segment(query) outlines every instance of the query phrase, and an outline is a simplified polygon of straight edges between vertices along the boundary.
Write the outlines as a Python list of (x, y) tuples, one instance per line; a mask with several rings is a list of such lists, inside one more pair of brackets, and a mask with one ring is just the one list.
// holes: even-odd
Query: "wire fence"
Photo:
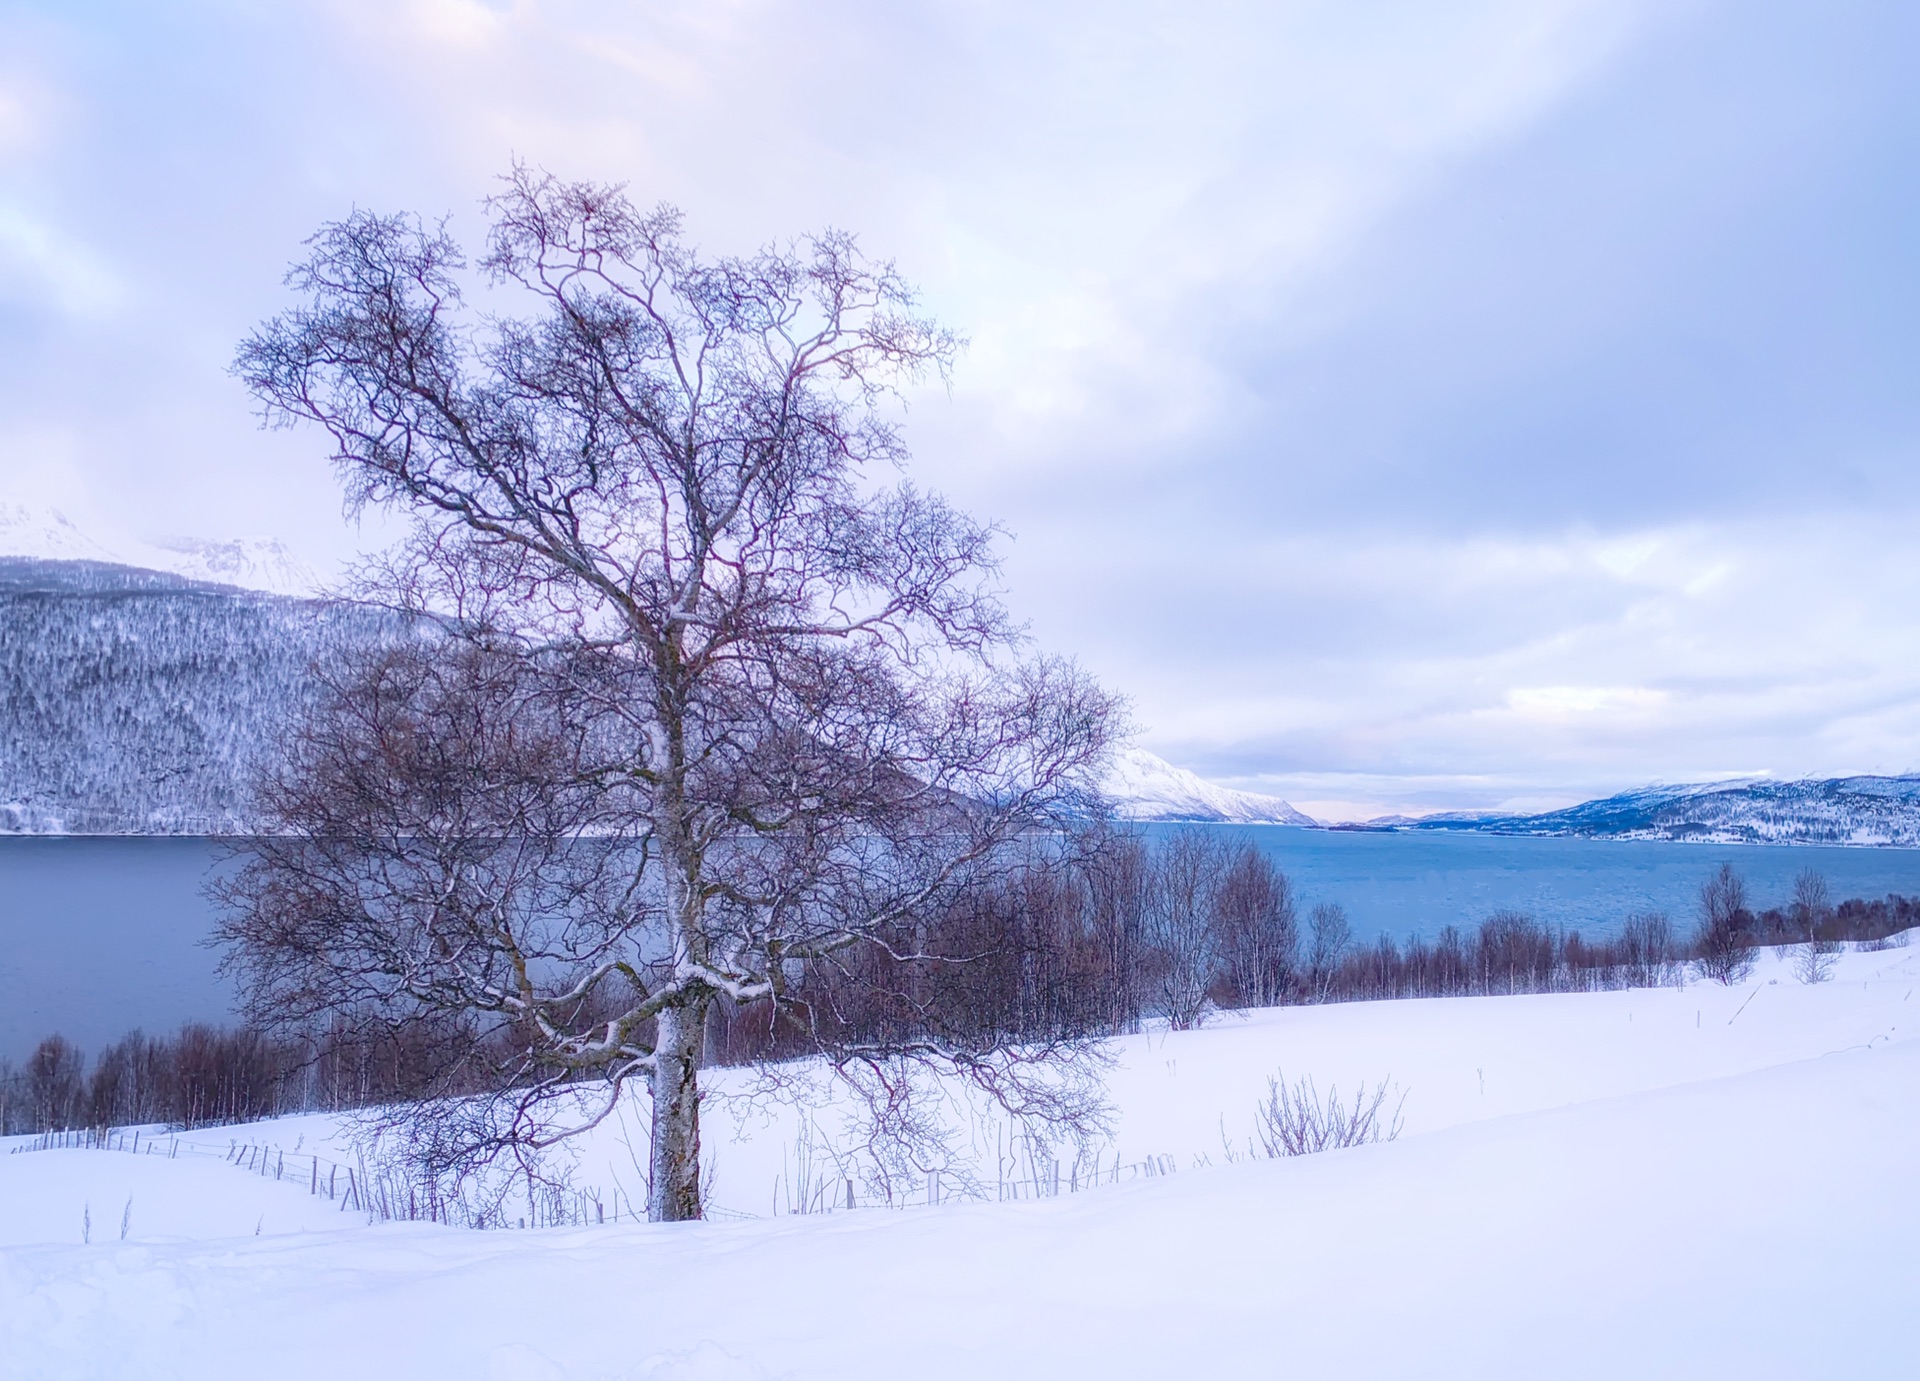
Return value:
[[(224, 1148), (166, 1130), (103, 1128), (49, 1132), (22, 1139), (9, 1154), (74, 1148), (173, 1158), (217, 1159), (243, 1173), (280, 1182), (337, 1205), (341, 1213), (365, 1214), (370, 1222), (431, 1222), (474, 1230), (598, 1225), (646, 1221), (645, 1206), (616, 1189), (534, 1186), (510, 1210), (476, 1203), (469, 1196), (397, 1166), (369, 1165), (362, 1155), (350, 1162), (256, 1140), (230, 1139)], [(1067, 1161), (1029, 1154), (1021, 1161), (1002, 1154), (993, 1182), (965, 1170), (932, 1170), (913, 1176), (870, 1177), (843, 1168), (842, 1158), (824, 1153), (831, 1167), (817, 1163), (822, 1150), (801, 1137), (798, 1163), (775, 1178), (772, 1216), (816, 1215), (880, 1208), (901, 1209), (988, 1200), (1011, 1202), (1056, 1198), (1098, 1187), (1175, 1174), (1179, 1166), (1173, 1155), (1157, 1155), (1134, 1161)], [(709, 1209), (709, 1217), (746, 1218), (745, 1212)]]
[(511, 1212), (479, 1205), (426, 1177), (391, 1166), (369, 1166), (363, 1156), (351, 1163), (263, 1142), (231, 1139), (224, 1149), (162, 1130), (109, 1128), (68, 1130), (35, 1135), (10, 1148), (10, 1154), (61, 1149), (84, 1149), (178, 1158), (218, 1159), (244, 1173), (284, 1183), (337, 1204), (341, 1213), (365, 1213), (370, 1221), (425, 1221), (472, 1229), (574, 1226), (644, 1219), (644, 1206), (635, 1206), (616, 1190), (611, 1196), (597, 1188), (539, 1187)]

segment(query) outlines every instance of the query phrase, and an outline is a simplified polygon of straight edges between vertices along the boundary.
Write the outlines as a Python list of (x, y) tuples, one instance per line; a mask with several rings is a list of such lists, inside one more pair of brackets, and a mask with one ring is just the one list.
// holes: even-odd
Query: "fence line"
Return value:
[[(366, 1213), (371, 1221), (425, 1221), (476, 1230), (588, 1225), (645, 1221), (644, 1210), (616, 1189), (609, 1195), (597, 1186), (582, 1189), (552, 1188), (529, 1195), (527, 1214), (490, 1212), (425, 1176), (410, 1176), (389, 1166), (373, 1171), (361, 1157), (353, 1164), (261, 1142), (231, 1138), (226, 1149), (143, 1129), (94, 1128), (42, 1133), (10, 1149), (10, 1154), (61, 1149), (93, 1149), (177, 1159), (182, 1156), (216, 1158), (242, 1172), (280, 1182), (305, 1180), (308, 1195), (338, 1204), (339, 1212)], [(985, 1199), (984, 1185), (970, 1174), (930, 1171), (918, 1184), (889, 1184), (878, 1194), (853, 1175), (812, 1176), (804, 1164), (797, 1180), (784, 1174), (776, 1178), (773, 1216), (797, 1216), (879, 1208), (902, 1209)], [(1010, 1173), (1003, 1157), (993, 1194), (1002, 1202), (1044, 1199), (1177, 1172), (1173, 1155), (1155, 1155), (1136, 1161), (1092, 1164), (1029, 1157), (1026, 1173)]]

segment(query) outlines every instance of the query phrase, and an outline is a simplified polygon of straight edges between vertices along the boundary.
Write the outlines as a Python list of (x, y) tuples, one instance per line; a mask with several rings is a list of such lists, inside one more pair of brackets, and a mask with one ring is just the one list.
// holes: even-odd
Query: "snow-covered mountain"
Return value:
[(76, 560), (111, 564), (175, 574), (193, 580), (296, 596), (312, 595), (319, 587), (319, 579), (282, 541), (266, 538), (215, 540), (190, 537), (167, 538), (155, 543), (126, 541), (108, 545), (87, 534), (59, 508), (0, 500), (0, 556), (57, 561)]
[[(246, 830), (242, 787), (246, 762), (305, 693), (310, 663), (355, 646), (402, 636), (395, 618), (386, 612), (237, 588), (238, 579), (271, 577), (280, 549), (202, 545), (182, 553), (222, 583), (103, 561), (0, 556), (0, 833), (219, 834)], [(1147, 821), (1313, 824), (1282, 799), (1220, 787), (1140, 749), (1121, 752), (1106, 787), (1122, 818)], [(41, 519), (27, 530), (46, 550), (89, 550), (77, 529)]]
[(1441, 815), (1397, 825), (1402, 828), (1467, 830), (1485, 833), (1728, 843), (1785, 843), (1920, 847), (1920, 774), (1778, 781), (1743, 781), (1641, 788), (1553, 812), (1529, 815)]
[(1169, 821), (1311, 825), (1317, 823), (1280, 798), (1218, 786), (1147, 751), (1135, 748), (1118, 753), (1105, 787), (1120, 817), (1138, 821)]
[[(120, 563), (56, 511), (0, 503), (0, 832), (219, 833), (245, 828), (238, 795), (244, 762), (306, 690), (309, 664), (347, 647), (401, 635), (389, 613), (272, 593), (312, 588), (312, 577), (280, 543), (180, 542), (168, 548), (174, 571)], [(1920, 846), (1920, 775), (1649, 787), (1547, 813), (1528, 815), (1447, 815), (1374, 821), (1372, 827), (1632, 839)], [(1221, 787), (1139, 748), (1120, 752), (1105, 787), (1120, 817), (1137, 821), (1317, 824), (1281, 798)]]
[(54, 508), (0, 500), (0, 555), (60, 560), (113, 561), (114, 554), (81, 531), (63, 512)]
[(274, 539), (242, 539), (218, 541), (190, 538), (163, 539), (153, 550), (163, 568), (191, 579), (289, 595), (309, 595), (317, 590), (320, 583), (314, 571), (298, 559), (284, 543)]

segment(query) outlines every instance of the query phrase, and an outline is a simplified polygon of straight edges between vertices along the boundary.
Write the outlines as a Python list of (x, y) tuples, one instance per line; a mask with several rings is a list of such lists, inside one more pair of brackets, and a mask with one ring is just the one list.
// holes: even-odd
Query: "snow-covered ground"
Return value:
[[(1121, 1042), (1110, 1083), (1118, 1120), (1104, 1163), (1157, 1156), (1178, 1171), (1034, 1201), (966, 1203), (654, 1227), (622, 1220), (589, 1227), (474, 1232), (420, 1223), (369, 1223), (312, 1189), (310, 1153), (336, 1130), (314, 1117), (142, 1142), (142, 1151), (36, 1150), (0, 1156), (0, 1375), (26, 1377), (859, 1378), (1369, 1376), (1420, 1377), (1885, 1377), (1913, 1375), (1920, 1276), (1920, 948), (1846, 954), (1835, 982), (1804, 987), (1773, 957), (1743, 986), (1289, 1008)], [(1345, 1086), (1390, 1076), (1405, 1093), (1406, 1133), (1396, 1142), (1278, 1162), (1244, 1156), (1255, 1104), (1276, 1068)], [(766, 1215), (798, 1172), (793, 1117), (711, 1118), (719, 1207)], [(582, 1155), (581, 1182), (635, 1173), (617, 1127)], [(293, 1170), (276, 1179), (223, 1161), (235, 1140), (282, 1147)]]

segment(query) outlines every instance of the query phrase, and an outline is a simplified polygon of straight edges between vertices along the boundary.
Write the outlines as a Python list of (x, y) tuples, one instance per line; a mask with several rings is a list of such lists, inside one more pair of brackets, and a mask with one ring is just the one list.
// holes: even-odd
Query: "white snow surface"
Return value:
[[(1912, 1375), (1920, 1272), (1920, 1004), (1920, 949), (1847, 953), (1833, 983), (1806, 987), (1773, 955), (1747, 983), (1586, 994), (1386, 1002), (1273, 1010), (1116, 1042), (1114, 1157), (1168, 1156), (1178, 1172), (1044, 1199), (709, 1222), (476, 1232), (427, 1224), (375, 1224), (310, 1194), (307, 1173), (276, 1180), (182, 1151), (37, 1150), (0, 1155), (0, 1373), (19, 1378), (164, 1377), (691, 1378), (1444, 1377), (1902, 1377)], [(1279, 1161), (1224, 1153), (1251, 1132), (1253, 1105), (1276, 1068), (1344, 1086), (1389, 1075), (1405, 1093), (1405, 1135), (1390, 1143)], [(794, 1174), (791, 1113), (733, 1118), (709, 1118), (721, 1208), (767, 1213), (776, 1176)], [(222, 1152), (236, 1139), (310, 1150), (336, 1130), (318, 1117), (201, 1132), (180, 1141)], [(585, 1179), (632, 1165), (612, 1130), (581, 1156)]]
[(321, 585), (317, 575), (280, 540), (268, 538), (236, 539), (221, 541), (179, 537), (166, 539), (148, 550), (147, 559), (133, 564), (147, 564), (193, 579), (288, 595), (303, 596), (313, 594)]
[(113, 561), (117, 559), (112, 552), (89, 537), (61, 511), (52, 507), (0, 500), (0, 554), (58, 560)]
[(1118, 752), (1104, 788), (1122, 818), (1140, 821), (1182, 821), (1228, 823), (1310, 825), (1317, 823), (1281, 798), (1224, 787), (1208, 781), (1145, 750), (1132, 748)]

